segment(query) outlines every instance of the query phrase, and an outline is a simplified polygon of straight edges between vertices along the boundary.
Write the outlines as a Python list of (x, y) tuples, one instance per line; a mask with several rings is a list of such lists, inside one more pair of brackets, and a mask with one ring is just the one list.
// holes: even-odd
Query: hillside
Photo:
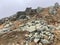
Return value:
[(0, 45), (60, 45), (60, 5), (57, 3), (56, 2), (54, 6), (46, 7), (47, 8), (37, 7), (36, 9), (32, 9), (31, 7), (26, 8), (26, 10), (24, 11), (19, 11), (15, 14), (9, 17), (7, 17), (0, 19)]

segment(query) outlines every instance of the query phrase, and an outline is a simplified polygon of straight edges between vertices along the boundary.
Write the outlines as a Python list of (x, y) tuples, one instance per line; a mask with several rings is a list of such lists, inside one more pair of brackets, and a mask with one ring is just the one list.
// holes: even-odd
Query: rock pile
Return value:
[(47, 25), (44, 20), (32, 20), (32, 21), (25, 23), (27, 24), (20, 25), (21, 32), (22, 31), (27, 31), (31, 33), (24, 35), (28, 38), (25, 40), (32, 42), (30, 41), (34, 41), (36, 43), (47, 44), (51, 44), (52, 43), (54, 39), (54, 34), (50, 31), (54, 30), (54, 27), (50, 25)]
[[(0, 20), (0, 45), (58, 45), (59, 44), (60, 45), (59, 41), (60, 43), (60, 22), (57, 22), (57, 18), (60, 19), (59, 13), (60, 14), (58, 11), (59, 11), (58, 8), (59, 10), (60, 6), (58, 3), (55, 3), (55, 5), (51, 7), (45, 8), (39, 7), (36, 9), (28, 8), (27, 7), (25, 11), (20, 11), (15, 14), (12, 16), (4, 18)], [(51, 24), (48, 24), (49, 23)]]

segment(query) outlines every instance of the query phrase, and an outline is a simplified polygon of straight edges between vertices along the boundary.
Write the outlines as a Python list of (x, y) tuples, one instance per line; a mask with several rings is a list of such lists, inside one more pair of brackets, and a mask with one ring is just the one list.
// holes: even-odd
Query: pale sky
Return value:
[(53, 5), (54, 5), (55, 2), (58, 2), (60, 5), (60, 0), (0, 0), (0, 19), (6, 17), (10, 16), (14, 14), (18, 11), (21, 11), (26, 9), (26, 7), (28, 7), (37, 8), (38, 6), (43, 7), (47, 7)]

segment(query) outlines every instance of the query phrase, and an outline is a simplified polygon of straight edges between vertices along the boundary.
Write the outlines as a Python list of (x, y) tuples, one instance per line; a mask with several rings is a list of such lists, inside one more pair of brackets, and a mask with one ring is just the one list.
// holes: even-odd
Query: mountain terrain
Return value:
[(55, 6), (45, 7), (47, 8), (38, 7), (35, 9), (30, 8), (32, 7), (27, 7), (25, 11), (19, 11), (15, 14), (11, 16), (0, 19), (0, 45), (60, 45), (60, 6), (57, 2), (53, 5)]

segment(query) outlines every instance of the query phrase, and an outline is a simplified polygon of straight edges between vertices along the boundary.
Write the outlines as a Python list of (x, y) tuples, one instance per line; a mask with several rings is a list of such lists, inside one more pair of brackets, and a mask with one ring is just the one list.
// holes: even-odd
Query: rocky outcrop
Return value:
[(47, 8), (37, 7), (39, 8), (34, 9), (30, 8), (26, 8), (26, 10), (24, 11), (20, 11), (13, 15), (12, 16), (0, 19), (0, 45), (60, 45), (60, 20), (59, 22), (60, 18), (60, 14), (59, 11), (60, 13), (60, 8), (58, 3), (55, 3), (55, 5), (51, 7), (51, 6)]

